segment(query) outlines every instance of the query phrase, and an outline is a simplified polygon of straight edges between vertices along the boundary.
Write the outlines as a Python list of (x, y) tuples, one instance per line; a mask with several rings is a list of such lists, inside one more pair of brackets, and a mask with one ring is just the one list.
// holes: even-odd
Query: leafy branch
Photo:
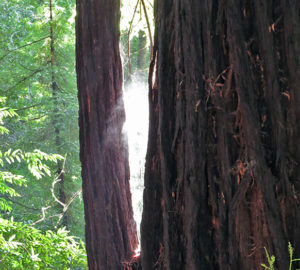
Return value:
[(42, 38), (31, 42), (21, 46), (8, 51), (0, 58), (0, 62), (11, 53), (21, 49), (32, 45), (39, 42), (44, 40), (50, 37), (49, 35), (47, 36), (46, 36)]
[[(264, 248), (265, 250), (266, 256), (268, 263), (268, 265), (264, 264), (261, 264), (262, 267), (267, 270), (274, 270), (275, 268), (275, 257), (274, 255), (270, 256), (266, 248)], [(288, 244), (289, 258), (290, 256), (289, 270), (292, 270), (293, 263), (296, 262), (300, 261), (300, 258), (298, 259), (293, 258), (293, 248), (290, 242)], [(298, 270), (300, 269), (295, 269)]]

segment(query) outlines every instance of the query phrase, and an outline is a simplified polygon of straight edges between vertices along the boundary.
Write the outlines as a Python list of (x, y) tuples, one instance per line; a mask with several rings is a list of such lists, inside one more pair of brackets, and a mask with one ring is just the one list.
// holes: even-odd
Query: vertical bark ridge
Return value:
[(119, 38), (120, 0), (108, 1), (89, 1), (77, 1), (77, 12), (78, 16), (76, 25), (77, 35), (77, 46), (76, 50), (79, 109), (80, 143), (80, 157), (82, 166), (83, 192), (86, 225), (85, 229), (89, 269), (123, 269), (122, 264), (130, 260), (133, 253), (137, 246), (136, 226), (133, 217), (129, 184), (129, 169), (127, 143), (122, 133), (123, 124), (125, 119), (124, 107), (122, 99), (122, 69), (119, 48)]
[[(287, 249), (288, 241), (292, 242), (296, 252), (299, 247), (299, 191), (298, 124), (300, 103), (298, 99), (299, 81), (299, 8), (297, 1), (268, 0), (264, 1), (212, 1), (177, 0), (173, 1), (155, 1), (157, 65), (156, 76), (158, 101), (157, 110), (150, 122), (149, 137), (155, 137), (151, 145), (160, 150), (154, 152), (148, 147), (152, 160), (158, 161), (159, 171), (150, 166), (150, 159), (147, 159), (145, 185), (149, 185), (154, 174), (162, 186), (161, 202), (144, 209), (143, 223), (159, 205), (163, 224), (161, 238), (162, 247), (156, 246), (156, 252), (164, 260), (159, 269), (259, 269), (265, 260), (264, 246), (275, 256), (278, 269), (287, 268), (289, 259)], [(152, 241), (150, 237), (142, 232), (142, 242), (147, 242), (142, 252), (147, 253)], [(146, 187), (144, 194), (144, 204), (150, 195)], [(142, 258), (143, 268), (150, 269), (147, 261)]]
[[(163, 242), (162, 237), (163, 233), (162, 224), (162, 211), (161, 207), (162, 201), (161, 202), (162, 194), (162, 186), (160, 174), (160, 162), (158, 154), (158, 98), (157, 85), (152, 85), (153, 74), (155, 67), (155, 61), (157, 54), (156, 46), (153, 47), (153, 59), (151, 62), (149, 72), (149, 120), (153, 126), (153, 131), (149, 130), (148, 143), (148, 149), (146, 158), (145, 179), (145, 190), (143, 200), (143, 213), (141, 227), (141, 247), (142, 269), (146, 270), (159, 269), (163, 268), (162, 253)], [(154, 239), (151, 241), (148, 239)], [(155, 36), (156, 41), (157, 36)]]

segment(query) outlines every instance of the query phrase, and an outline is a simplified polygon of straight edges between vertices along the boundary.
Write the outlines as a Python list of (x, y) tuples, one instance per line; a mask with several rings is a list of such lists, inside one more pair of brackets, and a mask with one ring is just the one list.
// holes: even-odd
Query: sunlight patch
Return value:
[(138, 77), (134, 76), (133, 81), (126, 86), (124, 90), (124, 100), (126, 116), (126, 121), (124, 125), (124, 131), (128, 137), (129, 154), (130, 174), (131, 176), (130, 181), (132, 196), (132, 203), (134, 212), (134, 216), (137, 226), (138, 236), (140, 239), (140, 226), (142, 214), (143, 202), (144, 177), (145, 161), (145, 157), (147, 148), (149, 115), (148, 110), (148, 89), (147, 84), (141, 81)]

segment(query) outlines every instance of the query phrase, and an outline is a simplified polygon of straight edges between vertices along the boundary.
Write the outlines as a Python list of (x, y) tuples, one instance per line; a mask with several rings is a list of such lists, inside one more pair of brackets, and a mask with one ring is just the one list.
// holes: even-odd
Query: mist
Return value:
[(132, 82), (128, 84), (124, 87), (124, 101), (126, 116), (126, 121), (124, 125), (124, 131), (127, 135), (128, 139), (130, 174), (130, 181), (132, 197), (132, 202), (134, 213), (134, 217), (137, 225), (138, 235), (140, 239), (140, 226), (142, 214), (143, 202), (144, 177), (145, 159), (147, 147), (149, 114), (148, 101), (148, 87), (141, 77), (137, 76), (132, 76)]

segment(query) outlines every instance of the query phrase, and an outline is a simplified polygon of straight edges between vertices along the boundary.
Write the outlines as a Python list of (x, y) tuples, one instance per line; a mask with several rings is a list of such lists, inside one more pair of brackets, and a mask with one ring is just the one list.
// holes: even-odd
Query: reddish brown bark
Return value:
[(264, 247), (275, 256), (277, 269), (287, 269), (289, 261), (287, 247), (289, 240), (295, 248), (295, 256), (300, 258), (300, 141), (300, 28), (299, 1), (285, 0), (248, 1), (190, 0), (155, 0), (156, 35), (154, 49), (156, 72), (156, 83), (150, 86), (150, 119), (149, 140), (145, 176), (144, 209), (141, 231), (142, 243), (142, 270), (163, 269), (224, 269), (229, 270), (242, 269), (249, 270), (261, 268), (261, 263), (266, 262)]
[(122, 77), (121, 62), (119, 52), (119, 35), (120, 1), (116, 0), (107, 1), (103, 0), (94, 1), (90, 0), (83, 1), (77, 0), (77, 48), (76, 52), (77, 58), (77, 76), (78, 84), (80, 140), (80, 157), (82, 165), (83, 191), (86, 227), (86, 243), (89, 269), (122, 269), (122, 263), (130, 260), (134, 250), (137, 246), (136, 228), (133, 216), (129, 186), (129, 175), (128, 156), (125, 139), (122, 133), (122, 128), (125, 118), (122, 97)]

